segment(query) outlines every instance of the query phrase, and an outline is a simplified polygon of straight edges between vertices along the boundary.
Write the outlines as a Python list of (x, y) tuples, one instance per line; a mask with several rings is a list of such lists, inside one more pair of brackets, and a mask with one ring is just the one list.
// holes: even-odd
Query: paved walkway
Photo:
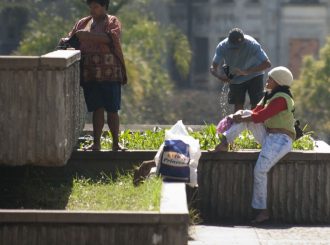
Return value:
[(241, 226), (209, 226), (199, 225), (190, 228), (190, 234), (193, 238), (188, 243), (188, 245), (227, 245), (231, 244), (240, 245), (252, 245), (256, 244), (261, 245), (330, 245), (330, 226), (317, 226), (313, 227), (293, 226), (274, 226), (276, 225), (259, 227)]

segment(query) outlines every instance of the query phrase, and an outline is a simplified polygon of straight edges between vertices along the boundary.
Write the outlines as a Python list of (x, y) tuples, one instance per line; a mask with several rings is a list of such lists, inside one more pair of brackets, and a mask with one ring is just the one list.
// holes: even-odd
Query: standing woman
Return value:
[(63, 38), (60, 42), (64, 43), (74, 39), (78, 40), (78, 44), (82, 54), (81, 69), (81, 84), (83, 88), (88, 111), (93, 113), (93, 131), (94, 141), (92, 145), (86, 149), (96, 151), (101, 149), (101, 145), (100, 140), (104, 124), (104, 111), (107, 111), (107, 121), (113, 140), (113, 151), (123, 150), (119, 143), (119, 116), (118, 111), (120, 110), (121, 98), (121, 86), (127, 83), (127, 78), (125, 64), (120, 42), (121, 24), (117, 17), (107, 14), (109, 4), (109, 0), (87, 0), (86, 2), (90, 10), (90, 16), (85, 17), (78, 21), (69, 34), (67, 38)]
[(256, 210), (258, 214), (253, 221), (253, 223), (260, 223), (269, 219), (269, 212), (267, 209), (267, 175), (270, 169), (283, 157), (292, 150), (292, 143), (296, 135), (294, 125), (294, 119), (293, 115), (294, 105), (293, 97), (290, 90), (293, 80), (292, 73), (286, 67), (280, 66), (272, 69), (268, 74), (268, 78), (266, 84), (266, 88), (267, 92), (256, 108), (251, 111), (249, 110), (239, 111), (231, 116), (233, 122), (232, 126), (223, 133), (224, 137), (221, 143), (211, 152), (228, 151), (228, 143), (233, 142), (236, 137), (245, 129), (249, 129), (253, 134), (255, 138), (262, 146), (257, 162), (254, 169), (254, 179), (252, 203), (252, 208)]

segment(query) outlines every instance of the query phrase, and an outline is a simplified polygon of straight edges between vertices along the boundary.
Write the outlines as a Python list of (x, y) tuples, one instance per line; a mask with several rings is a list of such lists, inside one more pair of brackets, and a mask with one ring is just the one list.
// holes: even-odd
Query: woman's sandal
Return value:
[(269, 222), (270, 217), (269, 212), (268, 210), (263, 210), (261, 211), (260, 211), (258, 215), (255, 218), (255, 219), (250, 222), (254, 225), (258, 225), (265, 224), (268, 220)]
[(119, 144), (117, 146), (113, 146), (112, 149), (112, 151), (127, 151), (128, 149)]

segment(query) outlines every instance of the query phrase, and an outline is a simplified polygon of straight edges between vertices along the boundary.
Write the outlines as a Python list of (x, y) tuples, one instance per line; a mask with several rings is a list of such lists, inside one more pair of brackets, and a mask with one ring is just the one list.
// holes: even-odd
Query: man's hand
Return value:
[(251, 67), (245, 70), (242, 70), (238, 68), (234, 68), (233, 70), (235, 74), (236, 75), (245, 76), (254, 73), (261, 72), (271, 67), (271, 64), (269, 60), (264, 60), (260, 65), (253, 67)]
[(246, 70), (242, 70), (238, 68), (234, 68), (234, 74), (240, 76), (245, 76), (249, 74)]
[(216, 72), (216, 67), (212, 66), (209, 68), (210, 73), (215, 76), (217, 75)]
[(211, 74), (220, 80), (226, 83), (230, 82), (230, 79), (225, 75), (221, 75), (216, 72), (216, 68), (212, 66), (211, 65), (210, 70), (209, 68)]

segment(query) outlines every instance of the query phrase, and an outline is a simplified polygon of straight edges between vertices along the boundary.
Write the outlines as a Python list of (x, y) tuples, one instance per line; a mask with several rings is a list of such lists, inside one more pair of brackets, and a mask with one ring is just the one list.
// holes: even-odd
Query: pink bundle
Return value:
[(227, 116), (221, 120), (218, 124), (216, 128), (217, 129), (217, 133), (223, 133), (229, 129), (233, 123), (233, 119), (229, 116)]

